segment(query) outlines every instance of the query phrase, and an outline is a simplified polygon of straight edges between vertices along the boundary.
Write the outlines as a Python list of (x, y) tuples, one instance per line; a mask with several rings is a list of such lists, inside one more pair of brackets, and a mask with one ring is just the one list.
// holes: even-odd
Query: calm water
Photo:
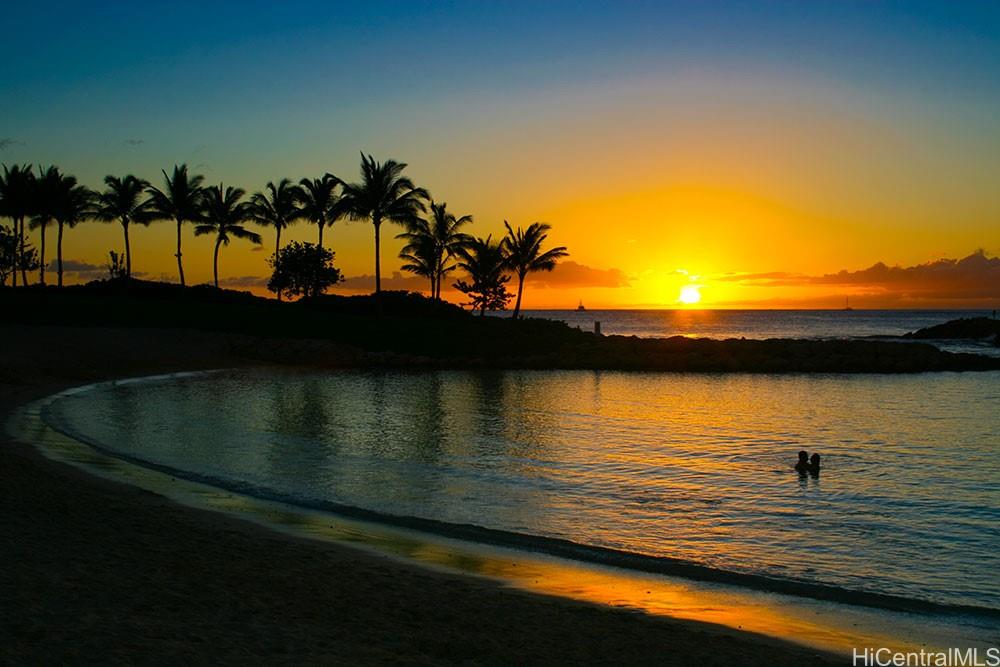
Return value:
[[(942, 602), (1000, 608), (1000, 373), (902, 376), (801, 376), (679, 375), (603, 372), (345, 372), (306, 374), (244, 371), (101, 387), (61, 399), (50, 407), (46, 420), (93, 443), (158, 464), (211, 476), (221, 485), (239, 489), (250, 483), (304, 502), (333, 501), (394, 514), (425, 517), (685, 559), (715, 567)], [(800, 447), (824, 454), (825, 469), (819, 479), (801, 478), (790, 468)]]
[[(874, 336), (896, 336), (954, 319), (992, 315), (991, 311), (949, 310), (863, 310), (849, 311), (827, 310), (590, 310), (581, 312), (573, 310), (526, 311), (526, 316), (559, 320), (586, 331), (593, 331), (595, 321), (601, 321), (602, 333), (646, 337), (664, 337), (678, 335), (717, 338), (844, 338)], [(1000, 349), (971, 341), (938, 341), (938, 346), (946, 350), (1000, 355)], [(510, 313), (496, 313), (502, 318)]]

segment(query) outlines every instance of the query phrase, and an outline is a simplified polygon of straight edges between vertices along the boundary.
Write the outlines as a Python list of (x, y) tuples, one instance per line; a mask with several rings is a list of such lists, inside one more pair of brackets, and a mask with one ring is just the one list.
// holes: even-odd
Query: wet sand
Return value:
[[(97, 478), (43, 458), (33, 449), (2, 437), (0, 460), (0, 594), (0, 663), (42, 664), (86, 662), (292, 664), (548, 664), (769, 665), (844, 664), (846, 660), (768, 638), (691, 621), (680, 621), (512, 590), (490, 580), (440, 573), (350, 547), (291, 538), (240, 520), (183, 507), (157, 495)], [(277, 340), (186, 331), (0, 326), (0, 413), (5, 417), (15, 406), (77, 384), (160, 372), (261, 364), (261, 359), (335, 364), (339, 350), (298, 342), (292, 351)]]

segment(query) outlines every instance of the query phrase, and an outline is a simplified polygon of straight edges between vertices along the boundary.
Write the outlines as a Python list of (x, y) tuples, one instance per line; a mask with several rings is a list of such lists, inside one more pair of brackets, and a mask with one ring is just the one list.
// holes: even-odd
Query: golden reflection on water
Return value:
[(44, 401), (26, 407), (13, 417), (7, 428), (21, 441), (35, 445), (48, 457), (81, 467), (94, 474), (149, 490), (190, 506), (218, 511), (293, 535), (343, 543), (446, 571), (487, 577), (527, 591), (571, 598), (606, 606), (721, 625), (847, 654), (852, 648), (889, 646), (899, 650), (983, 645), (991, 639), (978, 628), (960, 628), (933, 618), (885, 612), (656, 575), (651, 575), (564, 560), (526, 552), (484, 546), (376, 524), (360, 522), (325, 513), (271, 502), (180, 479), (102, 454), (49, 428), (39, 417)]

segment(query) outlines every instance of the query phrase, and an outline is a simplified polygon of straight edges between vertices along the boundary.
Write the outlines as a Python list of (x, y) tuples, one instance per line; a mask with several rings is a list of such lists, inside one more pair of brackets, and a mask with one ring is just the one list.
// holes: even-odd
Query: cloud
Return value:
[[(405, 275), (399, 271), (393, 271), (391, 276), (381, 276), (381, 289), (386, 290), (424, 291), (429, 289), (429, 280), (413, 275)], [(335, 290), (369, 293), (375, 290), (375, 275), (364, 274), (356, 276), (348, 277), (336, 286)]]
[(979, 250), (961, 259), (941, 259), (908, 267), (887, 265), (879, 262), (865, 269), (854, 271), (842, 270), (835, 273), (814, 276), (783, 272), (730, 274), (715, 279), (736, 282), (749, 287), (792, 287), (818, 285), (858, 288), (873, 294), (890, 295), (906, 299), (964, 300), (975, 299), (1000, 299), (1000, 257), (990, 257), (984, 250)]
[[(90, 280), (100, 278), (108, 277), (109, 274), (107, 266), (93, 264), (82, 260), (70, 259), (64, 259), (62, 263), (64, 273), (74, 273), (79, 280)], [(53, 260), (47, 264), (47, 271), (55, 272), (58, 268), (57, 260)]]
[(268, 278), (261, 276), (240, 276), (238, 277), (226, 277), (220, 278), (219, 282), (220, 286), (225, 287), (241, 288), (262, 287), (266, 285)]
[(530, 274), (526, 280), (539, 287), (560, 289), (567, 288), (585, 288), (594, 287), (617, 288), (629, 286), (629, 281), (624, 272), (617, 268), (605, 269), (599, 269), (591, 267), (572, 261), (563, 261), (551, 272), (541, 272)]
[(7, 137), (3, 137), (5, 138), (0, 138), (0, 151), (5, 150), (11, 147), (19, 145), (24, 145), (24, 141), (19, 141), (15, 139)]
[(144, 139), (130, 138), (124, 140), (124, 144), (134, 147), (140, 146), (144, 143)]

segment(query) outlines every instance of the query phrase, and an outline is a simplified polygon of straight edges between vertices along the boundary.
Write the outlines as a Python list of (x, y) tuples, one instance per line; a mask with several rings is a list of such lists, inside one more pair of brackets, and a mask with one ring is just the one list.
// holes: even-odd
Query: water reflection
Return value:
[[(53, 405), (53, 409), (87, 436), (130, 455), (307, 500), (330, 501), (390, 513), (486, 527), (692, 561), (713, 567), (950, 603), (1000, 608), (1000, 582), (990, 575), (1000, 566), (1000, 477), (999, 374), (939, 374), (916, 376), (823, 376), (682, 375), (602, 372), (449, 372), (344, 372), (324, 374), (241, 372), (198, 379), (104, 388)], [(800, 478), (791, 468), (799, 448), (823, 453), (824, 479)]]

